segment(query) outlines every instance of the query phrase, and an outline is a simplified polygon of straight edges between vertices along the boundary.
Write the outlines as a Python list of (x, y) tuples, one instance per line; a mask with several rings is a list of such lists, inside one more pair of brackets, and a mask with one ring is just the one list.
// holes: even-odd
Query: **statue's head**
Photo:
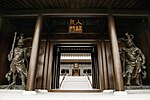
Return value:
[(133, 40), (134, 36), (131, 34), (125, 33), (125, 34), (127, 37), (127, 42), (126, 43), (127, 47), (131, 47), (134, 46)]
[(24, 39), (22, 38), (24, 38), (22, 34), (21, 34), (20, 38), (18, 40), (17, 46), (22, 47), (23, 47), (24, 43)]
[(128, 40), (130, 41), (127, 41), (126, 45), (128, 46), (126, 47), (130, 47), (134, 46), (134, 44), (132, 40)]

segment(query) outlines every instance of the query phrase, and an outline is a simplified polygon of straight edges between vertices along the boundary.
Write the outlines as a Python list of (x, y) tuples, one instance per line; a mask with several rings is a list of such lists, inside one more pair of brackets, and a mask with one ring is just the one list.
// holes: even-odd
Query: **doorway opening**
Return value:
[(99, 72), (98, 67), (99, 69), (97, 62), (98, 64), (97, 57), (97, 46), (93, 44), (94, 45), (83, 45), (79, 44), (81, 45), (55, 45), (54, 48), (53, 62), (52, 75), (52, 89), (67, 90), (88, 90), (99, 89), (99, 79), (98, 74)]

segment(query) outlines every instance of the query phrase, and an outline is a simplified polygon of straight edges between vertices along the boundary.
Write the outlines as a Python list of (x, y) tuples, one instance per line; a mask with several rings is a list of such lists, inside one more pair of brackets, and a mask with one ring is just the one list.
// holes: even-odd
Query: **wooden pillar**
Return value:
[(49, 60), (48, 68), (47, 79), (47, 90), (50, 90), (51, 88), (51, 86), (52, 82), (51, 84), (52, 80), (52, 68), (53, 58), (53, 54), (54, 44), (52, 43), (50, 43), (50, 47)]
[(103, 91), (104, 89), (104, 77), (103, 73), (104, 75), (103, 70), (102, 57), (101, 44), (99, 42), (97, 46), (98, 52), (98, 58), (99, 72), (99, 82), (100, 90)]
[(95, 56), (94, 52), (95, 54), (94, 50), (95, 51), (93, 46), (93, 49), (91, 53), (92, 63), (92, 88), (96, 89), (97, 88), (96, 84), (97, 82), (96, 77), (97, 79), (97, 74), (95, 68)]
[(0, 46), (2, 42), (1, 43), (2, 38), (2, 34), (3, 24), (4, 22), (2, 17), (0, 15)]
[(105, 46), (105, 42), (102, 38), (101, 44), (101, 48), (102, 56), (102, 63), (103, 67), (104, 79), (104, 89), (107, 90), (108, 88), (108, 75), (107, 66), (106, 61), (107, 63), (106, 56), (106, 51)]
[(49, 38), (48, 37), (46, 44), (45, 58), (43, 59), (45, 59), (44, 64), (43, 78), (42, 88), (45, 89), (46, 89), (47, 83), (47, 74), (48, 70), (49, 58), (50, 44)]
[(149, 30), (148, 31), (150, 32), (150, 15), (148, 18), (148, 28)]
[(3, 19), (0, 15), (0, 33), (2, 29), (2, 27)]
[(57, 65), (56, 63), (57, 67), (56, 72), (57, 70), (56, 75), (56, 89), (59, 89), (59, 81), (60, 77), (59, 79), (60, 75), (60, 57), (61, 53), (60, 55), (60, 50), (56, 51), (58, 52), (57, 55)]
[(34, 87), (35, 83), (36, 71), (38, 54), (39, 48), (40, 38), (40, 34), (42, 26), (42, 15), (38, 15), (38, 17), (36, 23), (34, 35), (33, 39), (32, 48), (30, 60), (29, 67), (28, 75), (27, 82), (26, 90), (29, 91), (33, 91), (35, 89), (35, 85)]
[(122, 72), (121, 63), (120, 59), (119, 50), (117, 38), (117, 36), (116, 32), (114, 19), (111, 13), (109, 13), (108, 16), (108, 27), (110, 36), (112, 53), (113, 59), (114, 68), (115, 80), (115, 90), (118, 91), (124, 91), (123, 79)]

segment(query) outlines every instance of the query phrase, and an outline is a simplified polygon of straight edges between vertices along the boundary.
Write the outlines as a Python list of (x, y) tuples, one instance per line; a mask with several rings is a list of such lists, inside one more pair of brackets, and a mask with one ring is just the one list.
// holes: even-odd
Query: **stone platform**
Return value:
[(20, 85), (11, 85), (13, 86), (5, 85), (0, 85), (0, 89), (7, 89), (11, 90), (9, 89), (18, 90), (24, 90), (26, 88), (24, 86)]
[(125, 90), (140, 90), (145, 89), (143, 90), (147, 89), (150, 89), (150, 86), (149, 86), (143, 85), (145, 86), (125, 86)]

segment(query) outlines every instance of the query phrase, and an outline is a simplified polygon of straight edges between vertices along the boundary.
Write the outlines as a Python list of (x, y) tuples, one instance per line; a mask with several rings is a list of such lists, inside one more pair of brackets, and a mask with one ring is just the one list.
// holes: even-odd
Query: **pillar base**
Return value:
[(39, 93), (47, 93), (49, 91), (47, 90), (37, 89), (36, 91)]
[(103, 90), (103, 93), (113, 93), (115, 91), (113, 90)]
[(27, 90), (23, 91), (23, 94), (29, 94), (33, 95), (37, 93), (34, 91), (25, 91)]
[(127, 95), (129, 94), (125, 91), (114, 91), (113, 95)]

